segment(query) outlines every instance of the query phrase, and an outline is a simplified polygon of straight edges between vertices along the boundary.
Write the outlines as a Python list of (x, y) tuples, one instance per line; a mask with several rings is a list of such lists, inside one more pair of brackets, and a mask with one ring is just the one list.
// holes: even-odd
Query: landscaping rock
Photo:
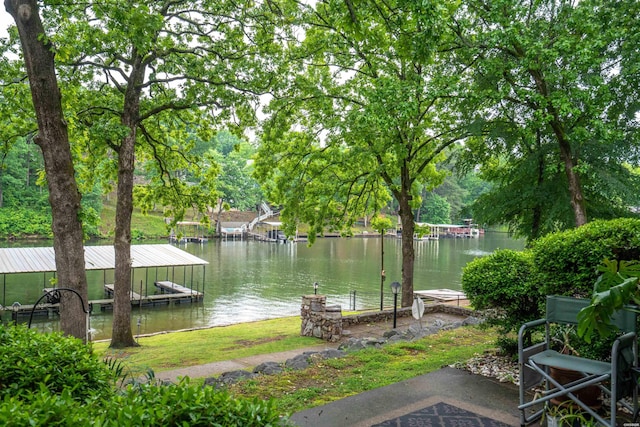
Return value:
[(303, 353), (285, 361), (285, 367), (290, 369), (299, 370), (307, 369), (310, 365), (308, 360), (311, 355), (307, 352)]
[(329, 349), (319, 352), (305, 352), (287, 360), (284, 364), (273, 362), (265, 362), (255, 367), (253, 373), (242, 370), (226, 372), (215, 378), (205, 378), (205, 385), (219, 387), (245, 379), (251, 378), (258, 374), (271, 375), (281, 373), (284, 368), (296, 370), (302, 370), (307, 368), (313, 363), (317, 363), (322, 360), (343, 357), (349, 352), (357, 351), (367, 348), (378, 348), (388, 343), (416, 340), (428, 335), (434, 334), (444, 329), (454, 329), (466, 325), (476, 325), (483, 322), (480, 318), (469, 316), (463, 321), (448, 324), (437, 318), (432, 325), (427, 326), (417, 323), (411, 325), (405, 332), (398, 329), (393, 329), (384, 333), (382, 338), (367, 337), (363, 338), (350, 338), (344, 342), (337, 349)]
[(328, 349), (319, 353), (324, 359), (328, 359), (339, 358), (345, 356), (345, 352), (335, 349)]
[(259, 374), (272, 375), (281, 373), (283, 371), (283, 367), (279, 363), (275, 362), (264, 362), (254, 368), (253, 373)]
[(207, 386), (212, 386), (217, 389), (227, 385), (235, 383), (241, 380), (253, 378), (257, 374), (243, 370), (236, 370), (223, 373), (219, 377), (215, 378), (214, 377), (206, 378), (203, 384)]
[(402, 333), (396, 329), (391, 329), (391, 330), (384, 332), (383, 335), (384, 338), (388, 339), (394, 336), (400, 335)]

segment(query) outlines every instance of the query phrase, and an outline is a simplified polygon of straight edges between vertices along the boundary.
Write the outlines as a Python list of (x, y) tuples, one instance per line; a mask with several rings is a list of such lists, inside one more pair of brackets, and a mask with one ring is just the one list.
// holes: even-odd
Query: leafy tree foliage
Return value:
[(451, 207), (447, 199), (435, 193), (428, 193), (423, 204), (423, 212), (419, 219), (420, 222), (427, 222), (433, 224), (447, 224), (451, 222)]
[(270, 117), (265, 125), (256, 165), (257, 175), (264, 184), (270, 201), (283, 206), (281, 217), (286, 224), (285, 231), (292, 235), (299, 221), (309, 224), (310, 241), (326, 228), (347, 231), (356, 218), (378, 211), (393, 197), (397, 200), (402, 226), (402, 306), (413, 303), (413, 261), (414, 210), (421, 184), (433, 189), (444, 177), (435, 167), (446, 149), (466, 135), (467, 129), (458, 125), (450, 101), (457, 84), (457, 74), (440, 73), (447, 66), (436, 62), (435, 49), (438, 45), (450, 13), (446, 4), (397, 0), (389, 2), (360, 1), (357, 8), (350, 2), (318, 2), (313, 6), (303, 6), (296, 22), (305, 39), (290, 51), (290, 69), (282, 75), (269, 108)]
[[(116, 256), (112, 347), (135, 345), (131, 331), (129, 294), (130, 288), (131, 213), (133, 205), (135, 168), (141, 165), (149, 167), (152, 180), (134, 191), (138, 201), (147, 208), (158, 202), (173, 209), (166, 213), (178, 221), (189, 206), (203, 211), (215, 202), (217, 194), (213, 181), (218, 169), (214, 167), (202, 168), (198, 158), (189, 154), (195, 142), (189, 133), (196, 129), (198, 138), (209, 140), (215, 128), (228, 123), (235, 124), (238, 130), (254, 121), (254, 107), (259, 95), (269, 87), (279, 48), (273, 41), (277, 34), (270, 19), (279, 16), (282, 11), (270, 3), (257, 5), (247, 2), (210, 2), (194, 0), (185, 2), (140, 2), (120, 1), (101, 3), (52, 5), (42, 11), (51, 32), (61, 79), (65, 81), (69, 128), (76, 142), (77, 156), (85, 161), (79, 172), (88, 188), (93, 188), (98, 177), (103, 183), (115, 182), (117, 191), (116, 226), (114, 241)], [(195, 176), (196, 186), (184, 178), (189, 175)]]
[(632, 63), (637, 54), (633, 43), (637, 38), (639, 21), (627, 18), (638, 14), (638, 3), (634, 1), (611, 2), (596, 0), (581, 1), (551, 0), (532, 3), (507, 0), (489, 2), (470, 0), (459, 10), (453, 25), (456, 36), (454, 44), (458, 60), (467, 65), (473, 93), (468, 96), (484, 101), (484, 107), (477, 110), (483, 121), (483, 137), (466, 143), (467, 165), (482, 163), (482, 178), (496, 184), (491, 193), (479, 200), (478, 217), (487, 222), (506, 221), (521, 234), (532, 239), (556, 229), (583, 225), (589, 218), (610, 218), (620, 214), (630, 202), (637, 202), (638, 179), (623, 165), (627, 162), (638, 164), (638, 87), (628, 83), (638, 79), (628, 74), (638, 67)]
[(262, 196), (259, 184), (253, 177), (253, 157), (256, 149), (245, 140), (243, 140), (228, 132), (221, 132), (216, 135), (214, 142), (214, 148), (209, 151), (209, 155), (215, 163), (219, 165), (220, 171), (217, 181), (217, 188), (220, 194), (220, 203), (225, 202), (229, 203), (230, 207), (240, 210), (249, 211), (254, 210), (257, 204), (262, 200)]
[(8, 208), (29, 207), (35, 209), (50, 209), (47, 198), (48, 193), (38, 176), (45, 170), (41, 154), (37, 146), (28, 138), (17, 138), (10, 148), (7, 141), (5, 148), (0, 155), (0, 194), (1, 208)]

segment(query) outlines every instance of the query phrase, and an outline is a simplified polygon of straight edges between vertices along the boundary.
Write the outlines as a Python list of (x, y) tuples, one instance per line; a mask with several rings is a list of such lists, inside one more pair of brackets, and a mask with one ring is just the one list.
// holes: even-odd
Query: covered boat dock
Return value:
[[(165, 305), (173, 303), (201, 302), (204, 297), (204, 287), (205, 269), (208, 262), (169, 244), (160, 245), (131, 245), (132, 277), (131, 302), (132, 306), (146, 306)], [(32, 301), (16, 301), (7, 306), (7, 275), (34, 273), (43, 273), (42, 292), (51, 290), (50, 279), (56, 277), (55, 254), (52, 247), (34, 247), (30, 248), (0, 248), (0, 276), (2, 287), (2, 301), (0, 312), (10, 311), (14, 320), (22, 313), (29, 313), (35, 308), (26, 302)], [(106, 298), (89, 300), (90, 307), (99, 306), (101, 310), (109, 310), (113, 308), (113, 286), (107, 278), (108, 273), (112, 274), (115, 267), (115, 251), (113, 246), (85, 246), (85, 267), (88, 273), (97, 270), (103, 271), (102, 292)], [(35, 310), (39, 315), (58, 311), (58, 303), (42, 303)], [(88, 278), (89, 294), (96, 294), (95, 281)], [(201, 280), (195, 280), (194, 268), (202, 267)], [(136, 270), (142, 270), (144, 277), (137, 286)], [(182, 268), (182, 274), (176, 275), (176, 268)], [(183, 285), (176, 284), (181, 279)], [(153, 277), (148, 276), (152, 269)], [(154, 286), (149, 287), (150, 280)]]

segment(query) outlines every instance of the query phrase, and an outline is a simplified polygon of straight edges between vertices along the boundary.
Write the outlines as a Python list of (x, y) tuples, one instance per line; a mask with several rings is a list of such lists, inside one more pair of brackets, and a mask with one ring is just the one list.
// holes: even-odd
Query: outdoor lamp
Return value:
[(402, 285), (398, 282), (396, 281), (391, 283), (391, 286), (392, 292), (394, 296), (394, 309), (393, 326), (394, 330), (396, 327), (397, 321), (396, 323), (397, 315), (397, 299), (398, 293)]
[(314, 295), (317, 295), (318, 285), (319, 287), (318, 282), (314, 282), (313, 286), (314, 288)]

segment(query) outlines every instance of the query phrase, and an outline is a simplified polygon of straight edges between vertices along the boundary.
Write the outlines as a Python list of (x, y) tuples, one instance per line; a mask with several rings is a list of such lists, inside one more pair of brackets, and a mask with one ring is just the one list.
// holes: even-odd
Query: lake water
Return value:
[[(203, 303), (133, 309), (132, 318), (134, 334), (208, 326), (223, 325), (299, 314), (302, 294), (313, 294), (313, 282), (319, 282), (319, 294), (327, 295), (327, 305), (342, 305), (343, 310), (353, 309), (355, 291), (355, 309), (380, 308), (380, 295), (381, 238), (320, 238), (310, 247), (304, 242), (283, 244), (252, 241), (211, 240), (205, 244), (187, 244), (179, 247), (209, 262), (204, 271), (204, 286), (202, 268), (189, 269), (185, 272), (180, 268), (170, 271), (175, 282), (191, 285), (206, 294)], [(525, 242), (512, 239), (505, 233), (488, 232), (481, 238), (442, 239), (438, 241), (415, 241), (415, 254), (414, 290), (421, 290), (445, 288), (460, 290), (462, 269), (472, 259), (489, 254), (497, 249), (522, 249)], [(24, 304), (32, 304), (40, 297), (48, 279), (41, 275), (7, 275), (3, 306), (18, 301)], [(393, 301), (389, 286), (392, 281), (401, 281), (401, 243), (399, 239), (384, 238), (384, 263), (387, 278), (384, 287), (384, 305), (390, 307)], [(94, 331), (94, 339), (109, 338), (111, 331), (111, 313), (95, 310), (91, 316), (91, 327)], [(104, 299), (102, 284), (109, 281), (113, 273), (89, 272), (89, 299)], [(169, 274), (166, 268), (159, 271), (135, 270), (134, 288), (152, 287), (154, 277)], [(55, 320), (36, 319), (34, 326), (46, 331), (58, 328)]]

